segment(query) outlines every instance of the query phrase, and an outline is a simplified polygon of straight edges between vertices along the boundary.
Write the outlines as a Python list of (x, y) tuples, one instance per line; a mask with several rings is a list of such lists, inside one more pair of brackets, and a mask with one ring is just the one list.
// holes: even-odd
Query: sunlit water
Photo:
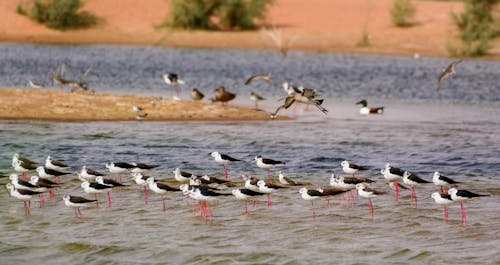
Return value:
[[(377, 181), (372, 187), (389, 193), (374, 199), (375, 215), (372, 220), (367, 214), (367, 202), (359, 197), (353, 209), (344, 206), (341, 199), (334, 199), (332, 213), (328, 212), (325, 201), (316, 201), (317, 218), (312, 218), (310, 203), (301, 199), (296, 186), (272, 195), (273, 207), (267, 210), (264, 197), (256, 208), (249, 206), (250, 214), (243, 214), (243, 205), (230, 196), (221, 199), (213, 206), (214, 218), (212, 223), (193, 215), (191, 202), (174, 193), (167, 195), (167, 211), (162, 213), (160, 197), (150, 193), (150, 203), (145, 206), (141, 188), (136, 186), (112, 193), (113, 206), (83, 209), (83, 219), (76, 219), (60, 199), (62, 194), (84, 195), (73, 175), (63, 178), (64, 184), (55, 201), (40, 210), (35, 199), (32, 203), (31, 216), (25, 218), (21, 203), (3, 192), (0, 196), (0, 264), (25, 264), (35, 261), (42, 264), (178, 264), (183, 263), (206, 264), (258, 263), (263, 264), (372, 264), (376, 263), (461, 264), (500, 264), (500, 222), (498, 173), (500, 169), (500, 70), (498, 62), (466, 61), (457, 67), (458, 75), (446, 79), (441, 93), (436, 92), (436, 75), (451, 60), (430, 58), (415, 60), (407, 57), (313, 53), (291, 53), (290, 57), (283, 61), (272, 51), (201, 50), (140, 47), (0, 45), (0, 86), (26, 86), (27, 78), (48, 82), (49, 71), (64, 62), (67, 74), (75, 76), (92, 64), (93, 70), (88, 83), (98, 92), (129, 93), (172, 96), (172, 89), (165, 86), (160, 76), (167, 71), (183, 72), (188, 88), (195, 85), (208, 94), (220, 83), (238, 94), (238, 104), (250, 105), (247, 95), (251, 89), (273, 99), (264, 102), (264, 108), (270, 110), (279, 104), (275, 99), (282, 96), (281, 81), (291, 81), (321, 90), (330, 113), (326, 117), (315, 109), (301, 110), (298, 119), (290, 121), (234, 122), (113, 122), (67, 123), (24, 121), (0, 121), (0, 173), (9, 175), (11, 157), (16, 152), (42, 163), (49, 154), (72, 165), (75, 172), (84, 164), (104, 172), (104, 163), (109, 161), (142, 162), (160, 166), (149, 174), (162, 179), (173, 179), (171, 172), (176, 166), (188, 171), (222, 177), (222, 167), (214, 163), (208, 152), (216, 150), (244, 160), (229, 167), (230, 177), (241, 184), (240, 175), (244, 173), (264, 178), (266, 173), (255, 166), (253, 156), (259, 155), (288, 162), (283, 171), (296, 180), (311, 183), (311, 187), (326, 186), (331, 173), (342, 174), (339, 163), (345, 159), (372, 167), (363, 175)], [(432, 202), (430, 194), (437, 190), (432, 184), (418, 189), (418, 209), (410, 208), (410, 193), (404, 190), (398, 204), (394, 203), (394, 195), (378, 172), (387, 161), (430, 180), (435, 170), (464, 183), (461, 188), (492, 196), (465, 203), (469, 225), (460, 225), (460, 205), (451, 205), (449, 222), (444, 221), (442, 209)], [(250, 74), (271, 70), (276, 85), (269, 89), (265, 83), (248, 88), (241, 84)], [(386, 107), (385, 115), (366, 117), (360, 116), (355, 101), (368, 97), (369, 103)], [(283, 114), (293, 116), (292, 109)]]

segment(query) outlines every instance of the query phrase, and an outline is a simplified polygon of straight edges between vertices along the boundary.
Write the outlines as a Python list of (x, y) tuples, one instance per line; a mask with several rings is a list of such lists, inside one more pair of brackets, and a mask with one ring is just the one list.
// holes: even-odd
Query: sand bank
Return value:
[[(269, 120), (269, 115), (265, 112), (246, 107), (230, 106), (224, 106), (202, 102), (182, 101), (153, 97), (130, 95), (73, 93), (50, 90), (37, 90), (0, 88), (0, 119), (15, 120), (42, 120), (65, 121), (129, 121), (136, 120), (136, 114), (132, 108), (135, 104), (142, 107), (147, 115), (144, 121), (182, 121), (211, 120), (215, 121), (222, 120)], [(279, 117), (279, 119), (286, 119), (286, 117)]]

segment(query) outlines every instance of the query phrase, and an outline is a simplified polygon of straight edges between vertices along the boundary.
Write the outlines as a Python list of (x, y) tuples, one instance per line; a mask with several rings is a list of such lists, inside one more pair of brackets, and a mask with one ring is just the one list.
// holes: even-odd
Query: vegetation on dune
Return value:
[(459, 14), (453, 13), (450, 15), (459, 32), (458, 37), (461, 42), (458, 46), (448, 43), (447, 48), (449, 53), (454, 56), (478, 56), (485, 55), (491, 47), (491, 41), (500, 35), (500, 25), (499, 21), (495, 19), (492, 13), (500, 2), (500, 0), (464, 0), (465, 8), (463, 12)]
[(168, 26), (173, 28), (190, 29), (217, 30), (246, 29), (252, 29), (256, 28), (256, 23), (264, 20), (267, 8), (274, 0), (170, 0), (170, 13), (163, 25)]
[(17, 13), (24, 15), (35, 21), (45, 25), (50, 28), (60, 30), (64, 30), (86, 28), (97, 24), (98, 18), (94, 15), (85, 11), (79, 11), (84, 5), (83, 0), (27, 0), (29, 1), (20, 2), (17, 7)]
[(409, 20), (414, 16), (416, 12), (416, 8), (413, 3), (409, 0), (394, 0), (393, 5), (390, 11), (391, 18), (392, 22), (395, 26), (402, 27), (407, 27), (412, 25), (412, 24)]

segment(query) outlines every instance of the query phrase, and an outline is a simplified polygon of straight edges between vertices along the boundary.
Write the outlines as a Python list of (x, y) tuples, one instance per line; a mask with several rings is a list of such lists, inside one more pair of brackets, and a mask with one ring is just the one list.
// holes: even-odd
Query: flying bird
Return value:
[(450, 63), (446, 68), (445, 67), (442, 71), (442, 72), (438, 78), (438, 91), (440, 90), (442, 81), (447, 77), (447, 76), (456, 74), (455, 70), (454, 69), (455, 66), (463, 61), (462, 59)]
[(257, 80), (263, 80), (267, 82), (269, 86), (272, 86), (272, 80), (270, 80), (271, 75), (272, 74), (268, 72), (266, 73), (262, 73), (254, 75), (247, 79), (247, 80), (245, 83), (245, 85), (249, 85), (253, 82)]
[(328, 110), (322, 106), (323, 100), (324, 99), (315, 99), (316, 93), (313, 89), (307, 89), (307, 88), (302, 91), (302, 93), (295, 93), (290, 95), (285, 98), (285, 103), (277, 108), (274, 113), (270, 114), (271, 119), (274, 119), (279, 111), (284, 108), (287, 109), (295, 102), (300, 102), (302, 103), (316, 106), (317, 108), (325, 114), (327, 114)]

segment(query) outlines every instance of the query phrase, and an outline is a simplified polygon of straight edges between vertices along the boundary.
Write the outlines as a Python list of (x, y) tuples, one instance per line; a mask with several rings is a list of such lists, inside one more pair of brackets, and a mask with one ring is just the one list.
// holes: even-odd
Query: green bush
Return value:
[(413, 25), (408, 21), (408, 20), (412, 18), (415, 14), (416, 13), (416, 9), (414, 5), (412, 4), (410, 0), (394, 0), (393, 5), (393, 6), (390, 12), (392, 21), (395, 26), (401, 27), (405, 27)]
[(169, 18), (162, 24), (173, 28), (190, 29), (213, 29), (251, 29), (255, 28), (255, 22), (264, 20), (267, 7), (274, 0), (170, 0), (171, 6)]
[(498, 36), (499, 31), (498, 26), (498, 21), (495, 21), (491, 13), (494, 8), (494, 6), (500, 2), (500, 0), (464, 0), (465, 4), (465, 10), (460, 14), (451, 13), (451, 17), (459, 31), (458, 36), (461, 42), (460, 47), (453, 47), (453, 45), (448, 44), (448, 50), (451, 55), (478, 56), (486, 54), (491, 47), (491, 40)]
[(19, 3), (17, 7), (17, 12), (22, 15), (26, 15), (31, 19), (40, 23), (44, 24), (48, 27), (53, 29), (62, 30), (85, 28), (95, 25), (98, 21), (97, 17), (90, 13), (85, 11), (77, 11), (84, 6), (84, 2), (81, 0), (33, 0), (23, 4)]

